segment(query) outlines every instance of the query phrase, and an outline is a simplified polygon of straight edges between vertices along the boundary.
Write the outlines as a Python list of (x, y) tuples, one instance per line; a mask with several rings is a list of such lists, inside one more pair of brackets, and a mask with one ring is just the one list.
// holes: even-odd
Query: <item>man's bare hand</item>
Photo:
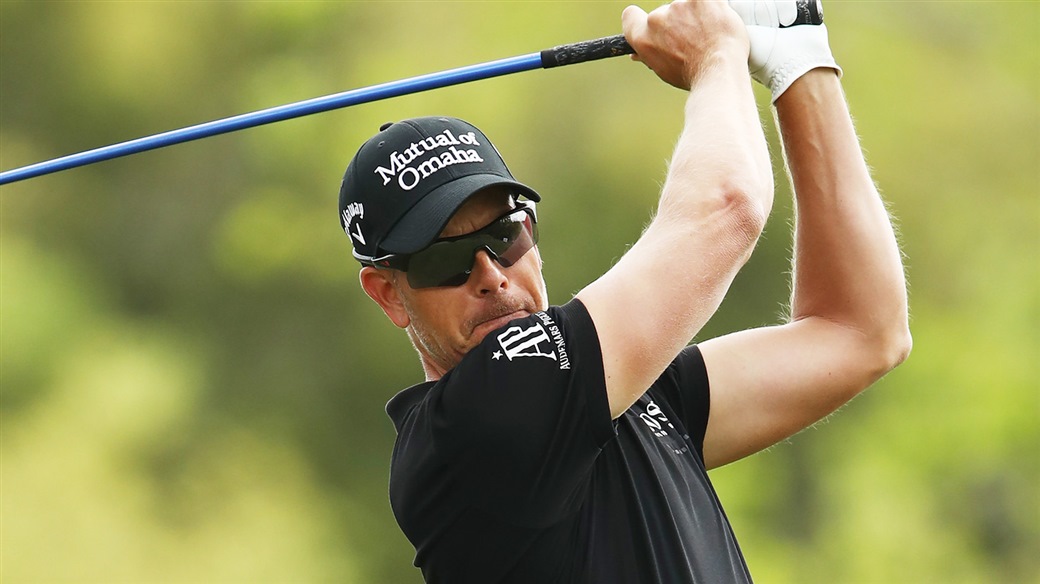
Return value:
[(681, 89), (690, 89), (705, 69), (711, 66), (719, 56), (733, 56), (746, 62), (750, 48), (747, 32), (742, 21), (725, 0), (677, 0), (647, 13), (637, 6), (627, 6), (622, 15), (622, 26), (625, 37), (636, 52), (633, 59), (644, 63), (664, 81)]

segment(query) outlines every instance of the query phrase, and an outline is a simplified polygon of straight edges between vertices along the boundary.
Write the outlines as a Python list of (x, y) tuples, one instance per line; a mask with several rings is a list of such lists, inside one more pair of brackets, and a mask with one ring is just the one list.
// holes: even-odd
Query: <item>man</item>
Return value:
[[(904, 359), (910, 348), (903, 272), (893, 231), (861, 154), (822, 27), (776, 28), (794, 4), (779, 0), (751, 7), (696, 0), (672, 3), (648, 14), (633, 6), (623, 11), (624, 34), (642, 61), (667, 83), (689, 90), (685, 121), (653, 221), (620, 262), (564, 306), (549, 308), (537, 250), (536, 191), (514, 179), (485, 135), (464, 121), (447, 118), (421, 118), (389, 124), (363, 146), (347, 168), (340, 194), (341, 222), (361, 263), (360, 284), (394, 324), (406, 330), (420, 357), (427, 381), (400, 392), (386, 407), (399, 433), (391, 465), (390, 499), (400, 526), (417, 549), (415, 562), (430, 583), (632, 583), (749, 582), (750, 574), (705, 470), (745, 457), (792, 435), (835, 410)], [(686, 346), (716, 309), (759, 236), (771, 207), (773, 187), (768, 153), (748, 77), (748, 66), (773, 94), (797, 204), (792, 316), (785, 325), (739, 332), (693, 346)]]

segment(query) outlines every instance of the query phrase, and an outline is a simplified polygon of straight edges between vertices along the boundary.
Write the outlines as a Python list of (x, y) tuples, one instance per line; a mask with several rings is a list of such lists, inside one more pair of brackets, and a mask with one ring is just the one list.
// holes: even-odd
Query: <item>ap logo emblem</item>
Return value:
[[(540, 324), (536, 323), (526, 328), (522, 328), (518, 326), (511, 326), (497, 337), (500, 347), (509, 361), (519, 357), (542, 357), (557, 360), (557, 355), (552, 351), (553, 343), (545, 329)], [(497, 351), (494, 358), (498, 358), (499, 354)]]

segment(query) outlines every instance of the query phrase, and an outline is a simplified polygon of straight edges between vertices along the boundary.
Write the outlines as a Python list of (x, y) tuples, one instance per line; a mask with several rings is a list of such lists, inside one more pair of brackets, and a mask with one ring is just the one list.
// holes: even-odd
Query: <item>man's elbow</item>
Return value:
[(901, 325), (894, 326), (883, 334), (874, 336), (871, 343), (875, 374), (875, 378), (879, 378), (897, 367), (908, 358), (912, 348), (912, 336), (908, 326), (905, 322)]
[(751, 237), (757, 239), (764, 229), (772, 209), (774, 194), (774, 184), (771, 172), (747, 175), (741, 180), (727, 183), (724, 189), (727, 194), (727, 200), (731, 203), (730, 208), (734, 210), (736, 214), (742, 217), (742, 226)]
[(765, 228), (771, 208), (771, 198), (762, 194), (760, 190), (731, 188), (724, 190), (720, 198), (724, 218), (722, 222), (734, 245), (743, 253), (745, 262), (752, 251)]
[(905, 361), (909, 356), (912, 349), (913, 342), (911, 333), (908, 325), (901, 327), (900, 331), (890, 343), (891, 370)]

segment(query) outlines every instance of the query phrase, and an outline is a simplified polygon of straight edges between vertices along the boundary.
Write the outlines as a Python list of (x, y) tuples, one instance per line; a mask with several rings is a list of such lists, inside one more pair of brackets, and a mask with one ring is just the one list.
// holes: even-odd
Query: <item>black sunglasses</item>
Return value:
[(439, 239), (420, 251), (410, 254), (394, 254), (373, 258), (358, 258), (363, 264), (378, 267), (396, 269), (405, 272), (410, 286), (414, 288), (423, 288), (462, 285), (468, 280), (478, 251), (484, 251), (505, 268), (512, 266), (537, 243), (538, 237), (536, 218), (532, 204), (524, 202), (520, 207), (510, 210), (478, 231), (458, 236)]

